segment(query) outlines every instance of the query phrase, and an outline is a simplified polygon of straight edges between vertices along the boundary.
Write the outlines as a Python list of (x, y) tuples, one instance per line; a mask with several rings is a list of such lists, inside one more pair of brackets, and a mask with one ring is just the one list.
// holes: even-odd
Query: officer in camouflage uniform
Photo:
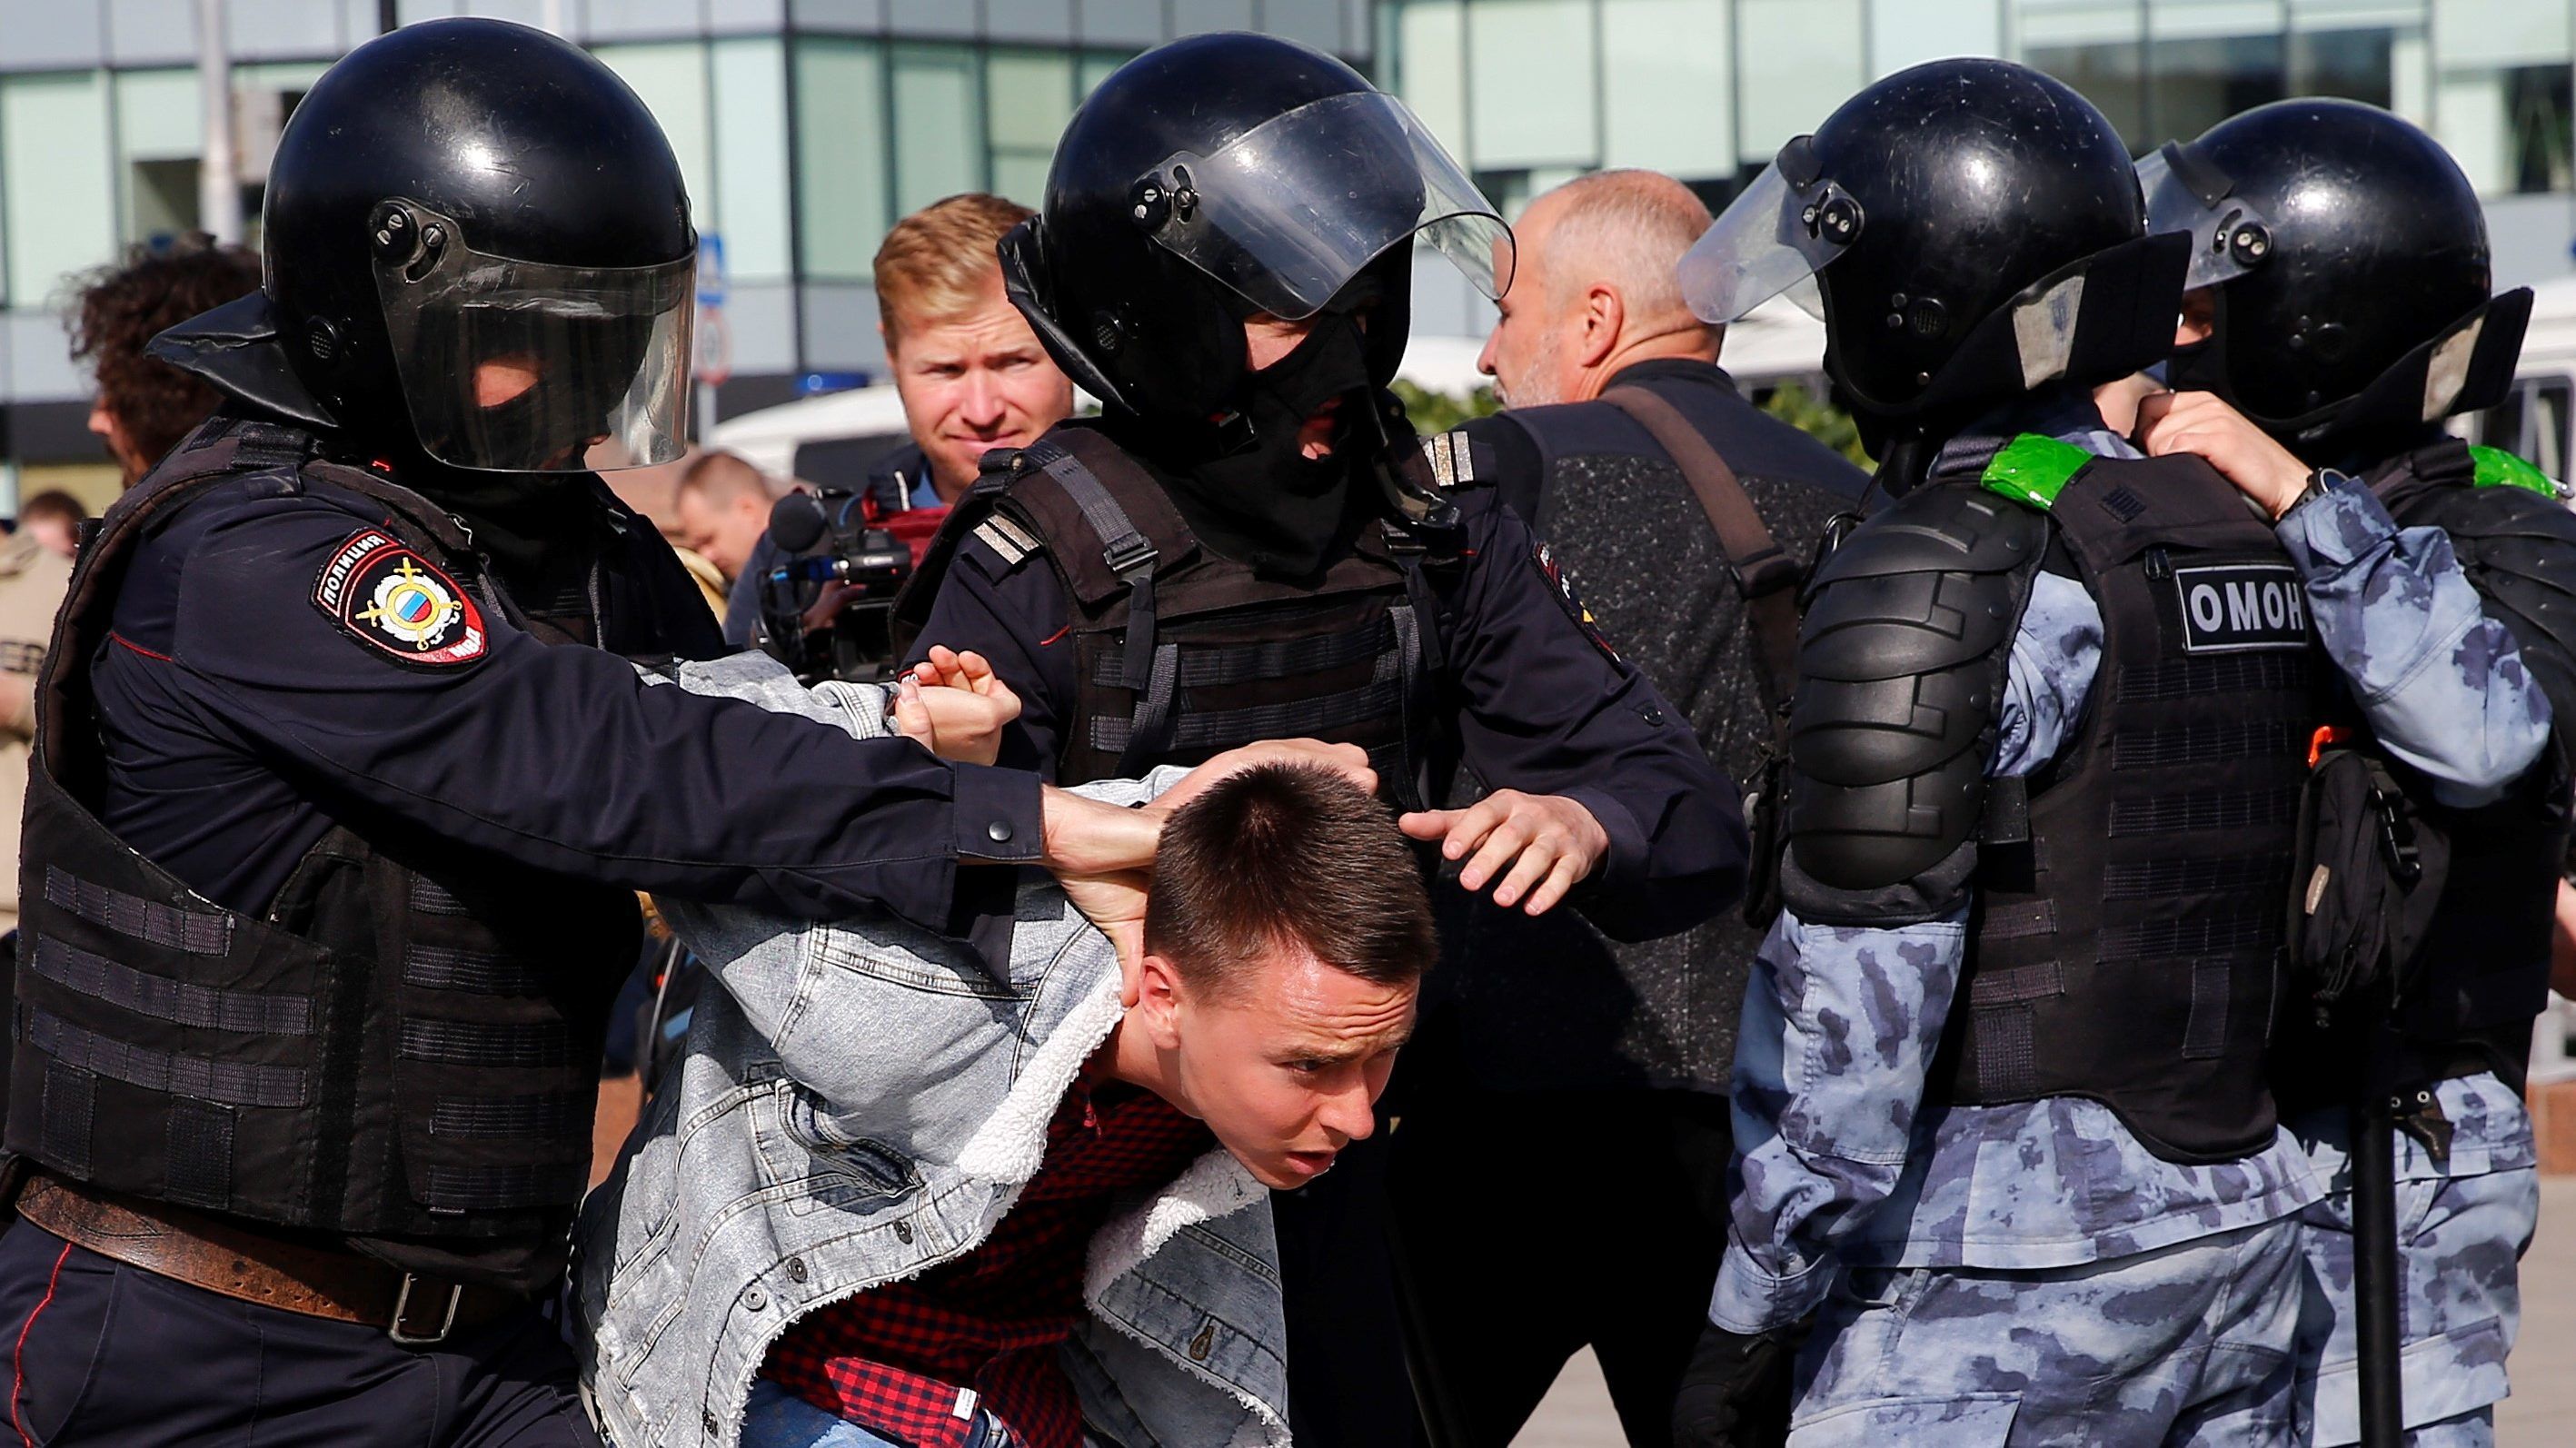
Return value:
[(1735, 1221), (1693, 1375), (1677, 1402), (1677, 1438), (1690, 1445), (1759, 1442), (1764, 1385), (1813, 1317), (1796, 1369), (1792, 1444), (2289, 1442), (2302, 1272), (2296, 1217), (2323, 1189), (2264, 1088), (2265, 1046), (2307, 742), (2337, 681), (2432, 774), (2488, 790), (2517, 774), (2539, 728), (2513, 635), (2486, 618), (2447, 548), (2397, 530), (2369, 491), (2333, 474), (2306, 475), (2292, 496), (2253, 498), (2195, 459), (2146, 459), (2104, 427), (2085, 390), (2165, 352), (2188, 243), (2146, 235), (2141, 194), (2113, 128), (2065, 86), (2007, 62), (1959, 59), (1915, 68), (1873, 85), (1784, 152), (1684, 263), (1700, 315), (1723, 321), (1810, 275), (1828, 327), (1828, 362), (1898, 498), (1819, 569), (1802, 628), (1780, 916), (1750, 985), (1737, 1060)]
[[(2522, 708), (2482, 721), (2428, 715), (2413, 732), (2381, 731), (2419, 810), (2450, 842), (2453, 858), (2420, 961), (2422, 977), (2401, 999), (2395, 1056), (2403, 1408), (2413, 1444), (2488, 1444), (2518, 1319), (2518, 1259), (2531, 1240), (2539, 1204), (2533, 1138), (2521, 1094), (2533, 1016), (2545, 1003), (2558, 864), (2567, 843), (2567, 741), (2544, 724), (2576, 714), (2576, 603), (2564, 581), (2576, 563), (2576, 524), (2552, 483), (2519, 459), (2445, 435), (2441, 418), (2494, 405), (2509, 386), (2531, 300), (2526, 290), (2491, 298), (2488, 244), (2475, 191), (2437, 142), (2400, 118), (2354, 101), (2297, 99), (2251, 110), (2141, 163), (2154, 228), (2193, 234), (2195, 268), (2172, 379), (2185, 394), (2147, 403), (2149, 450), (2188, 446), (2256, 486), (2330, 465), (2363, 478), (2403, 529), (2395, 546), (2428, 557), (2455, 554), (2489, 621), (2461, 635), (2448, 660), (2463, 677), (2515, 675)], [(2301, 1218), (2313, 1292), (2300, 1335), (2303, 1437), (2325, 1446), (2359, 1442), (2347, 1109), (2368, 1044), (2345, 1021), (2320, 1029), (2311, 1010), (2287, 1010), (2276, 1089), (2319, 1178), (2335, 1189)], [(2445, 726), (2466, 732), (2445, 747), (2484, 749), (2477, 780), (2459, 780), (2409, 741)], [(2404, 645), (2375, 631), (2338, 645), (2339, 614), (2318, 610), (2329, 647), (2374, 654)], [(2499, 625), (2519, 655), (2497, 651)]]

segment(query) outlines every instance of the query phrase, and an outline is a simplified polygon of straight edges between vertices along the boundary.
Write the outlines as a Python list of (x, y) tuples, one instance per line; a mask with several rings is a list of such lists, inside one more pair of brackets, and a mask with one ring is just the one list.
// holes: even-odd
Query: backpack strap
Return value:
[(1776, 719), (1782, 717), (1795, 690), (1798, 617), (1795, 595), (1802, 569), (1781, 550), (1731, 466), (1670, 402), (1645, 388), (1625, 385), (1605, 392), (1600, 399), (1625, 413), (1646, 430), (1678, 466), (1719, 538), (1732, 578), (1745, 605), (1759, 692)]

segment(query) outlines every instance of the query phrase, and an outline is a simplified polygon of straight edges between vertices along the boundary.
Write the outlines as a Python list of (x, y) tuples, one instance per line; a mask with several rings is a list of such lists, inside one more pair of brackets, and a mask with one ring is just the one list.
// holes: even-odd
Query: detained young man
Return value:
[[(683, 1061), (583, 1218), (576, 1283), (584, 1362), (609, 1439), (623, 1448), (706, 1443), (722, 1448), (1082, 1448), (1082, 1444), (1267, 1444), (1287, 1441), (1284, 1333), (1268, 1195), (1320, 1177), (1346, 1143), (1366, 1136), (1434, 948), (1428, 906), (1411, 855), (1350, 749), (1260, 745), (1199, 767), (1083, 787), (1083, 794), (1168, 813), (1153, 877), (1023, 885), (1005, 980), (954, 943), (885, 916), (816, 927), (727, 907), (667, 906), (671, 921), (725, 988), (701, 997)], [(752, 655), (683, 671), (682, 687), (741, 695), (866, 735), (890, 727), (880, 690), (832, 684), (808, 691)], [(954, 732), (929, 716), (960, 703), (959, 690), (906, 684), (893, 702), (894, 726), (952, 751)], [(1009, 704), (989, 673), (942, 651), (930, 672)]]

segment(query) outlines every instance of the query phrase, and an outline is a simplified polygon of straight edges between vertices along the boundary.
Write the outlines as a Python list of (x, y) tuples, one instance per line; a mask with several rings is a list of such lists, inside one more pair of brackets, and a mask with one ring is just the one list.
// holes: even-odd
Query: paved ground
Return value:
[[(2576, 1175), (2545, 1179), (2540, 1233), (2524, 1265), (2524, 1314), (2520, 1341), (2510, 1364), (2515, 1391), (2498, 1412), (2499, 1448), (2554, 1448), (2576, 1442)], [(1596, 1365), (1587, 1353), (1573, 1362), (1516, 1443), (1516, 1448), (1620, 1448), (1622, 1440)]]

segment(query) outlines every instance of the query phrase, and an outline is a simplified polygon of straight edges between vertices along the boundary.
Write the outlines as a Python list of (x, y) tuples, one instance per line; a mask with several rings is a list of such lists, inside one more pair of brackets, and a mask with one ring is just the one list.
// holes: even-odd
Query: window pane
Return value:
[(1461, 0), (1404, 0), (1381, 8), (1382, 22), (1391, 36), (1386, 50), (1394, 90), (1464, 165), (1477, 165), (1470, 141), (1467, 113), (1465, 22)]
[(870, 41), (819, 37), (798, 39), (794, 51), (796, 123), (796, 189), (802, 266), (808, 279), (866, 279), (871, 275), (874, 250), (890, 221), (885, 152), (884, 57), (878, 44)]
[(2386, 108), (2393, 103), (2391, 68), (2394, 32), (2383, 29), (2306, 32), (2290, 37), (2292, 88), (2298, 94), (2343, 97)]
[(2034, 48), (2025, 53), (2027, 64), (2069, 85), (2095, 104), (2117, 129), (2133, 154), (2161, 144), (2165, 136), (2148, 137), (2141, 64), (2142, 48), (2133, 41), (2112, 41), (2060, 47)]
[(659, 123), (679, 162), (692, 207), (694, 224), (703, 230), (721, 230), (724, 222), (710, 181), (712, 145), (705, 51), (696, 43), (602, 45), (592, 53), (635, 90)]
[(1810, 131), (1867, 81), (1861, 47), (1855, 40), (1864, 33), (1861, 0), (1737, 0), (1739, 53), (1750, 61), (1737, 69), (1740, 96), (1738, 148), (1747, 171), (1770, 163), (1781, 146), (1795, 136)]
[(1056, 141), (1071, 113), (1076, 80), (1074, 56), (1060, 51), (994, 50), (988, 54), (986, 77), (988, 122), (992, 151), (992, 187), (998, 193), (1031, 206), (1038, 204)]
[(958, 45), (898, 43), (892, 47), (892, 93), (894, 124), (894, 192), (897, 214), (907, 214), (943, 197), (984, 187), (985, 135), (972, 48)]
[(1603, 165), (1646, 167), (1684, 178), (1724, 177), (1737, 170), (1737, 150), (1733, 133), (1733, 76), (1727, 8), (1723, 0), (1603, 0), (1601, 15), (1605, 72)]
[(20, 309), (50, 306), (67, 275), (109, 261), (117, 249), (107, 95), (100, 73), (0, 78), (0, 202), (0, 216), (6, 217), (7, 297)]
[(1591, 0), (1480, 0), (1467, 8), (1471, 153), (1477, 167), (1498, 168), (1559, 165), (1590, 167), (1599, 164), (1596, 87), (1599, 80)]
[(116, 173), (125, 242), (175, 237), (200, 226), (199, 175), (202, 150), (202, 118), (195, 73), (188, 70), (129, 71), (115, 76), (116, 141), (121, 154)]
[(712, 46), (715, 215), (720, 216), (731, 278), (747, 281), (782, 280), (790, 275), (788, 157), (783, 44), (774, 37), (719, 40)]
[(2513, 189), (2520, 193), (2565, 192), (2576, 182), (2570, 164), (2571, 78), (2569, 67), (2562, 65), (2519, 67), (2505, 72), (2508, 159)]
[(2147, 120), (2154, 137), (2130, 137), (2134, 150), (2161, 143), (2165, 139), (2190, 139), (2243, 110), (2285, 96), (2284, 45), (2279, 34), (2157, 41), (2151, 52), (2152, 76)]

